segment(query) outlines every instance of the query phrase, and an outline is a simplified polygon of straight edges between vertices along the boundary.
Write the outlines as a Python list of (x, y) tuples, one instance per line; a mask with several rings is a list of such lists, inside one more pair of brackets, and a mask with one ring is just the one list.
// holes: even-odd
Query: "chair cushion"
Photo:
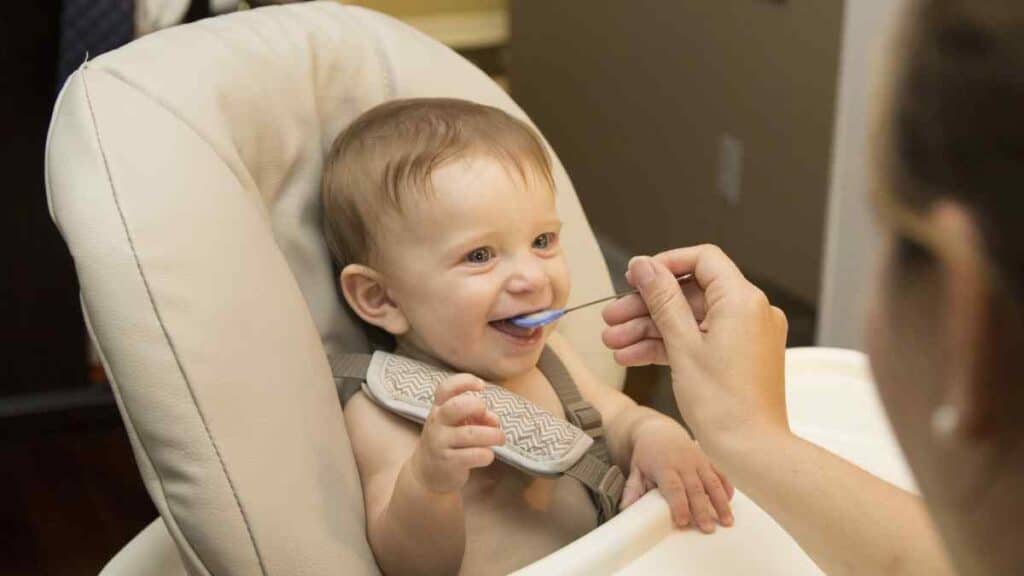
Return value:
[[(366, 351), (365, 336), (341, 304), (327, 250), (321, 237), (318, 195), (324, 153), (338, 132), (362, 111), (394, 97), (455, 96), (498, 105), (522, 117), (522, 113), (488, 78), (443, 46), (385, 16), (328, 1), (247, 11), (154, 33), (84, 65), (66, 84), (56, 106), (47, 147), (46, 172), (51, 213), (74, 257), (86, 319), (112, 381), (144, 481), (191, 574), (271, 574), (372, 573), (377, 570), (367, 543), (360, 486), (324, 351)], [(569, 181), (556, 160), (559, 208), (566, 222), (565, 243), (573, 267), (574, 301), (610, 293), (608, 274)], [(621, 374), (600, 346), (597, 311), (569, 319), (561, 328), (609, 382), (620, 383)]]

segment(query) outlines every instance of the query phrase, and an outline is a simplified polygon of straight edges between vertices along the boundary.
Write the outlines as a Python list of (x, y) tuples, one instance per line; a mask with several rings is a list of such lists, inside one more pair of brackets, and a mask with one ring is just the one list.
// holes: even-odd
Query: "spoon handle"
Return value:
[[(597, 304), (621, 298), (630, 295), (639, 293), (639, 289), (633, 289), (620, 292), (611, 296), (605, 297), (578, 305), (568, 308), (563, 311), (563, 315), (570, 312)], [(679, 283), (687, 282), (693, 280), (693, 273), (677, 276), (676, 279)]]

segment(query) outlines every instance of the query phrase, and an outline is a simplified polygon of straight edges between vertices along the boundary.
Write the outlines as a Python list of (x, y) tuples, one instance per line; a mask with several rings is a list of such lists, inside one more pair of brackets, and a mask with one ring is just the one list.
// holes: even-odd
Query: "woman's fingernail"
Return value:
[(643, 286), (651, 282), (655, 276), (655, 271), (649, 257), (634, 257), (630, 263), (630, 270), (632, 277), (636, 282), (638, 286)]

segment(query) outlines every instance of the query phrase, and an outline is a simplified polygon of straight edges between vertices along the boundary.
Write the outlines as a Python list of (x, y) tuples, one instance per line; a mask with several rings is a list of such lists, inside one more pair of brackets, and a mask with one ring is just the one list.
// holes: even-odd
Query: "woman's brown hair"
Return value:
[[(890, 191), (895, 201), (919, 212), (941, 197), (965, 205), (975, 218), (997, 275), (1018, 302), (1024, 300), (1024, 133), (1024, 2), (1017, 0), (920, 0), (911, 12), (902, 74), (892, 103)], [(910, 250), (905, 253), (921, 255), (927, 251)]]

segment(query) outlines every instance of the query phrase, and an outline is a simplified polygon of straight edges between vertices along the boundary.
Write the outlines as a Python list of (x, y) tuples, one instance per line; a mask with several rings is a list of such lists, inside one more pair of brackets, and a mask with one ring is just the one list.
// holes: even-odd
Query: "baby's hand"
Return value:
[(715, 530), (714, 515), (724, 527), (732, 525), (733, 519), (730, 504), (734, 489), (727, 479), (713, 465), (697, 444), (680, 425), (667, 419), (660, 419), (642, 423), (637, 433), (632, 455), (631, 470), (623, 491), (621, 508), (627, 507), (656, 485), (669, 504), (674, 523), (681, 527), (689, 525), (692, 521), (706, 534)]
[(491, 446), (502, 445), (505, 439), (497, 415), (488, 410), (483, 399), (467, 392), (484, 390), (484, 383), (478, 378), (468, 374), (458, 374), (447, 379), (438, 386), (435, 393), (434, 404), (426, 420), (416, 449), (410, 462), (414, 476), (429, 490), (438, 493), (449, 493), (461, 489), (467, 481), (471, 469), (488, 466), (495, 459)]

